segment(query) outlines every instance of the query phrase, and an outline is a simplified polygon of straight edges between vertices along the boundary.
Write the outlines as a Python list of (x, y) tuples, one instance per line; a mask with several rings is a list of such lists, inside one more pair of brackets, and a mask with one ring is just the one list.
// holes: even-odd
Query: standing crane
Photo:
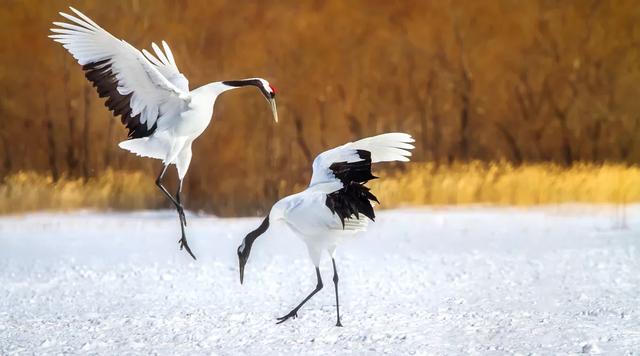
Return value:
[[(128, 140), (119, 143), (119, 147), (141, 156), (162, 160), (163, 164), (155, 183), (176, 208), (180, 222), (181, 232), (180, 249), (185, 248), (192, 258), (196, 258), (188, 244), (185, 232), (187, 223), (181, 198), (182, 184), (191, 162), (193, 141), (202, 134), (211, 122), (214, 105), (219, 95), (227, 91), (247, 86), (253, 86), (259, 89), (270, 105), (276, 124), (278, 120), (275, 98), (276, 90), (263, 78), (254, 78), (215, 82), (190, 90), (187, 78), (179, 71), (172, 53), (166, 42), (162, 41), (162, 48), (152, 42), (155, 55), (146, 50), (140, 51), (125, 41), (115, 37), (78, 10), (69, 7), (76, 16), (65, 13), (59, 14), (70, 22), (55, 22), (49, 37), (63, 45), (81, 65), (86, 77), (93, 85), (101, 98), (107, 98), (105, 105), (115, 116), (120, 116), (122, 122), (128, 130)], [(175, 198), (161, 183), (170, 164), (176, 165), (179, 181)]]
[(313, 173), (309, 187), (302, 192), (285, 197), (274, 204), (269, 213), (257, 229), (248, 233), (237, 250), (239, 262), (240, 283), (243, 283), (245, 267), (255, 240), (269, 229), (270, 222), (282, 221), (306, 244), (309, 255), (315, 267), (317, 285), (314, 290), (287, 314), (277, 319), (279, 324), (291, 318), (296, 318), (299, 310), (307, 301), (323, 288), (323, 284), (319, 268), (322, 252), (327, 251), (332, 259), (337, 318), (336, 326), (341, 326), (338, 291), (338, 276), (335, 260), (335, 252), (337, 244), (358, 232), (366, 230), (369, 220), (374, 221), (375, 215), (372, 202), (380, 203), (364, 183), (377, 177), (372, 175), (371, 168), (372, 163), (391, 161), (409, 161), (414, 140), (411, 136), (405, 133), (387, 133), (346, 144), (322, 153), (316, 157), (313, 163)]

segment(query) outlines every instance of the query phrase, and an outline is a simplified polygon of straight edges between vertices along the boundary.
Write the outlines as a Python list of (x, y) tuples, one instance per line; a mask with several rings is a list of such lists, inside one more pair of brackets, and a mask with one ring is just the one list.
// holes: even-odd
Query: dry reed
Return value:
[(33, 172), (19, 172), (6, 177), (0, 186), (0, 214), (39, 210), (67, 210), (85, 208), (108, 209), (135, 209), (154, 208), (159, 207), (164, 198), (158, 195), (157, 189), (153, 184), (153, 179), (140, 172), (131, 172), (107, 170), (99, 176), (88, 180), (61, 178), (56, 182), (48, 175), (44, 175)]
[(473, 162), (465, 164), (457, 163), (445, 166), (437, 166), (431, 163), (410, 163), (402, 172), (378, 174), (383, 178), (370, 183), (385, 208), (406, 205), (446, 205), (469, 204), (525, 205), (568, 203), (607, 203), (616, 204), (636, 202), (640, 201), (640, 167), (617, 164), (603, 164), (583, 163), (565, 167), (549, 163), (529, 164), (518, 166), (503, 162), (494, 163)]
[[(412, 163), (401, 166), (401, 170), (385, 170), (376, 172), (382, 178), (368, 183), (385, 208), (414, 205), (461, 205), (468, 204), (531, 205), (565, 203), (597, 203), (620, 204), (640, 202), (640, 167), (617, 164), (578, 164), (568, 167), (546, 163), (517, 166), (502, 162), (496, 163), (471, 162), (439, 166), (429, 163)], [(137, 172), (107, 170), (99, 176), (88, 180), (63, 178), (54, 183), (50, 176), (31, 172), (20, 172), (6, 177), (0, 185), (0, 214), (39, 210), (68, 210), (84, 208), (129, 210), (168, 206), (153, 184), (153, 177)], [(285, 187), (280, 187), (280, 191), (290, 191)]]

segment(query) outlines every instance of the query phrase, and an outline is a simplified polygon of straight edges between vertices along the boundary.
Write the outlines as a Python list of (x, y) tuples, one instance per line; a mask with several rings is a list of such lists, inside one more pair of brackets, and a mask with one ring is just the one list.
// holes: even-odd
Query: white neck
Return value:
[(228, 90), (236, 89), (236, 87), (226, 85), (221, 82), (213, 82), (208, 84), (207, 84), (193, 90), (193, 94), (202, 96), (211, 101), (215, 101), (218, 96)]

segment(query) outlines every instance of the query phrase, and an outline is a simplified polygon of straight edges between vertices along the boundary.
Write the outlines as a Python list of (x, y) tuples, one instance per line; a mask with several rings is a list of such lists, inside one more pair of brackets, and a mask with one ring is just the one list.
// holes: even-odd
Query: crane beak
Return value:
[(274, 117), (274, 120), (277, 124), (278, 122), (278, 116), (276, 104), (275, 98), (270, 98), (268, 100), (270, 104), (272, 112)]
[(244, 268), (246, 263), (246, 259), (239, 258), (239, 267), (240, 279), (240, 283), (243, 284), (244, 270)]

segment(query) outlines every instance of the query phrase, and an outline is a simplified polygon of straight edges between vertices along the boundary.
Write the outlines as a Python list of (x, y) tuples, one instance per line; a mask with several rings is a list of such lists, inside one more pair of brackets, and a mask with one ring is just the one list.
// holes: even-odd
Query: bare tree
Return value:
[(311, 162), (313, 158), (311, 152), (307, 143), (304, 135), (303, 122), (299, 114), (294, 114), (294, 120), (296, 131), (296, 140), (307, 162)]
[[(532, 145), (536, 152), (534, 157), (539, 160), (544, 160), (545, 158), (543, 151), (543, 144), (542, 140), (544, 132), (548, 125), (545, 118), (541, 115), (546, 102), (546, 98), (544, 94), (544, 90), (535, 89), (531, 81), (529, 73), (529, 67), (526, 63), (518, 77), (518, 84), (514, 87), (513, 91), (522, 122), (522, 126), (526, 127), (533, 143)], [(547, 78), (544, 77), (542, 87), (544, 88)]]
[(551, 106), (552, 112), (557, 120), (560, 127), (560, 132), (563, 164), (570, 165), (574, 162), (574, 156), (571, 144), (570, 134), (571, 135), (568, 123), (570, 113), (575, 103), (577, 95), (577, 90), (576, 86), (572, 84), (569, 86), (570, 92), (568, 99), (566, 99), (564, 104), (560, 103), (556, 96), (556, 94), (547, 81), (546, 88), (547, 98)]
[(320, 147), (327, 147), (326, 136), (326, 100), (322, 94), (316, 101), (318, 106), (319, 114), (319, 120), (320, 138), (319, 136), (320, 142)]
[[(278, 179), (273, 173), (278, 170), (277, 163), (278, 165), (279, 148), (277, 140), (274, 133), (274, 125), (268, 124), (264, 131), (266, 133), (264, 151), (265, 154), (263, 168), (264, 175), (263, 184), (263, 192), (265, 199), (262, 201), (266, 204), (272, 204), (278, 197), (279, 186)], [(265, 126), (265, 123), (260, 124)]]
[(422, 159), (426, 161), (428, 158), (428, 151), (431, 146), (431, 153), (433, 156), (433, 145), (426, 145), (429, 140), (429, 111), (431, 110), (433, 90), (434, 90), (435, 74), (432, 68), (427, 73), (426, 84), (417, 76), (418, 70), (415, 59), (417, 49), (409, 44), (406, 45), (407, 50), (406, 54), (408, 65), (408, 82), (409, 86), (408, 90), (415, 105), (415, 110), (417, 110), (420, 129), (420, 140), (422, 143)]
[(459, 75), (458, 83), (456, 87), (460, 102), (460, 110), (459, 114), (460, 132), (459, 146), (460, 150), (460, 156), (462, 160), (469, 160), (470, 111), (471, 107), (470, 99), (473, 83), (473, 78), (468, 63), (464, 38), (460, 30), (457, 19), (454, 18), (454, 32), (459, 53), (458, 55)]
[(625, 136), (620, 145), (620, 155), (622, 159), (626, 161), (630, 161), (631, 155), (640, 135), (640, 116), (635, 115), (635, 118), (627, 130), (628, 134)]
[[(2, 169), (0, 177), (8, 175), (11, 171), (13, 167), (13, 162), (11, 154), (9, 141), (7, 138), (7, 120), (0, 120), (0, 143), (4, 155), (2, 162)], [(5, 116), (3, 104), (4, 104), (2, 100), (0, 100), (0, 109), (2, 109), (2, 115)], [(2, 90), (2, 94), (5, 95), (5, 90)]]
[(523, 155), (517, 142), (517, 140), (509, 129), (502, 123), (502, 122), (498, 121), (493, 123), (500, 134), (501, 134), (507, 143), (510, 149), (514, 163), (518, 165), (523, 162)]
[(4, 153), (3, 164), (3, 174), (5, 175), (9, 174), (12, 170), (13, 166), (13, 161), (11, 155), (10, 146), (5, 134), (2, 132), (0, 132), (0, 139)]
[[(360, 137), (364, 136), (362, 126), (360, 122), (356, 116), (352, 114), (347, 114), (347, 117), (349, 129), (353, 137)], [(323, 148), (328, 146), (324, 145)]]
[(88, 84), (84, 84), (84, 115), (83, 138), (83, 146), (82, 169), (83, 177), (86, 182), (89, 178), (90, 155), (90, 141), (89, 137), (90, 133), (90, 118), (91, 114), (90, 112), (91, 104), (90, 106), (91, 100), (90, 99), (92, 92), (92, 87)]
[[(594, 101), (594, 97), (584, 96), (589, 94), (589, 73), (595, 69), (592, 55), (588, 49), (592, 38), (595, 17), (600, 7), (600, 1), (592, 0), (587, 9), (588, 13), (580, 19), (584, 22), (584, 28), (581, 32), (581, 36), (574, 41), (576, 53), (571, 58), (571, 54), (566, 54), (565, 47), (569, 47), (558, 34), (557, 30), (551, 28), (550, 21), (541, 14), (538, 20), (538, 33), (537, 44), (543, 54), (549, 59), (551, 66), (550, 72), (552, 77), (546, 76), (543, 85), (544, 94), (551, 110), (551, 114), (556, 120), (560, 128), (561, 150), (562, 161), (566, 165), (570, 165), (579, 157), (579, 152), (575, 150), (572, 144), (574, 130), (570, 129), (570, 120), (580, 100)], [(596, 123), (591, 136), (597, 139), (600, 134), (600, 123)], [(562, 27), (566, 26), (565, 21), (557, 21)], [(597, 154), (597, 141), (595, 149)]]
[(108, 118), (107, 130), (105, 143), (104, 154), (104, 167), (107, 168), (111, 167), (112, 163), (113, 141), (113, 137), (114, 127), (116, 123), (117, 119), (115, 118), (109, 113)]
[(431, 137), (431, 154), (436, 165), (439, 165), (441, 161), (442, 151), (441, 147), (442, 143), (442, 117), (438, 107), (439, 103), (438, 89), (437, 84), (438, 80), (437, 71), (433, 67), (429, 74), (429, 82), (427, 95), (428, 99), (428, 105), (430, 109), (430, 115), (432, 124)]
[(67, 152), (66, 154), (68, 170), (71, 175), (73, 175), (78, 165), (78, 161), (75, 148), (75, 139), (76, 133), (75, 124), (75, 120), (71, 103), (72, 100), (69, 86), (70, 78), (69, 60), (67, 60), (66, 53), (63, 59), (64, 64), (63, 73), (63, 85), (66, 98), (65, 102), (66, 104), (66, 111), (68, 126), (68, 132), (69, 136), (67, 144)]
[(59, 180), (60, 176), (60, 171), (58, 165), (57, 158), (57, 154), (56, 137), (53, 122), (50, 111), (49, 105), (47, 99), (44, 102), (45, 128), (46, 126), (47, 145), (48, 145), (47, 149), (49, 165), (53, 181), (55, 182)]

